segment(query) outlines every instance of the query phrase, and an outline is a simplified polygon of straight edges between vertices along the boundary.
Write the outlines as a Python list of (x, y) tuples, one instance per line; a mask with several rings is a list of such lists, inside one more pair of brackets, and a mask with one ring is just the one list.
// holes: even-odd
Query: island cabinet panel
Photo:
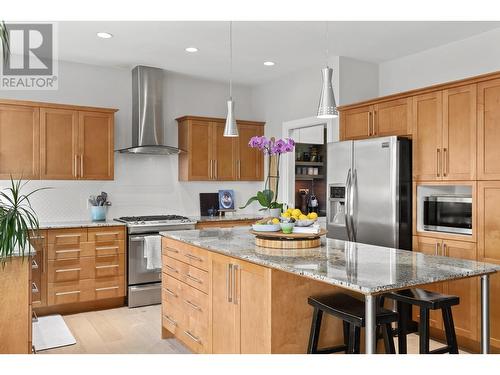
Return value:
[(47, 266), (47, 230), (40, 230), (30, 237), (30, 244), (36, 252), (31, 260), (32, 276), (32, 304), (33, 308), (46, 306), (47, 302), (47, 277), (48, 273)]
[(40, 141), (39, 109), (26, 106), (0, 105), (0, 179), (10, 179), (11, 175), (15, 178), (32, 179), (40, 179), (40, 174), (39, 161)]
[(479, 180), (500, 180), (500, 147), (498, 146), (500, 143), (500, 79), (490, 80), (477, 84), (477, 121), (478, 125), (477, 138), (477, 153), (478, 173), (477, 175)]
[(264, 123), (249, 121), (237, 121), (239, 132), (239, 137), (224, 137), (225, 119), (190, 116), (185, 116), (177, 119), (178, 125), (178, 147), (183, 150), (179, 156), (179, 181), (232, 181), (236, 180), (249, 181), (259, 181), (263, 179), (263, 157), (260, 151), (249, 147), (248, 143), (251, 137), (264, 134)]

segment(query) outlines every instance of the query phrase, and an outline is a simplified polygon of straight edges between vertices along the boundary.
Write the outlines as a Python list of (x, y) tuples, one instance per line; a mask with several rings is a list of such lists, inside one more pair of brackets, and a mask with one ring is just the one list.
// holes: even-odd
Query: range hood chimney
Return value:
[(165, 155), (178, 154), (182, 150), (164, 144), (163, 100), (163, 69), (144, 66), (136, 66), (132, 71), (132, 147), (117, 150), (121, 153), (140, 154)]

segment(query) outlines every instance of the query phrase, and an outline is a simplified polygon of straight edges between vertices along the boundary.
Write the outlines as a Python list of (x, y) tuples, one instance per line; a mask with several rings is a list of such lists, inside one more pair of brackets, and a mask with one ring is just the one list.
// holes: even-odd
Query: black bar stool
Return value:
[[(440, 354), (445, 353), (458, 354), (458, 347), (452, 314), (451, 307), (459, 304), (459, 297), (420, 289), (408, 289), (386, 294), (385, 297), (392, 299), (397, 301), (398, 319), (398, 348), (400, 354), (407, 354), (407, 348), (408, 318), (410, 315), (410, 310), (412, 305), (418, 306), (420, 310), (420, 321), (418, 325), (419, 336), (419, 352), (422, 354)], [(447, 345), (429, 352), (429, 316), (430, 310), (436, 310), (441, 308), (445, 332)]]
[[(320, 296), (316, 297), (309, 297), (308, 302), (314, 309), (309, 340), (308, 351), (309, 354), (324, 354), (329, 353), (344, 352), (348, 354), (360, 354), (360, 329), (365, 326), (365, 302), (345, 294), (339, 293), (337, 294)], [(338, 346), (321, 349), (318, 349), (318, 343), (323, 313), (329, 314), (343, 320), (343, 326), (344, 344)], [(398, 314), (390, 310), (378, 306), (376, 316), (377, 332), (381, 327), (386, 353), (391, 354), (395, 354), (395, 349), (391, 323), (396, 322), (398, 318)]]

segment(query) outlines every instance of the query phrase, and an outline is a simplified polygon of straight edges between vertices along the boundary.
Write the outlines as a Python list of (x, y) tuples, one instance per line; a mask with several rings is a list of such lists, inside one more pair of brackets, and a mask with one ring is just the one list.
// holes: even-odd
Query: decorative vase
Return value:
[(270, 217), (274, 217), (279, 218), (281, 214), (281, 209), (279, 208), (274, 208), (272, 209), (268, 209), (268, 212)]
[(106, 211), (107, 207), (105, 206), (91, 206), (91, 219), (93, 222), (100, 221), (105, 221), (106, 219)]

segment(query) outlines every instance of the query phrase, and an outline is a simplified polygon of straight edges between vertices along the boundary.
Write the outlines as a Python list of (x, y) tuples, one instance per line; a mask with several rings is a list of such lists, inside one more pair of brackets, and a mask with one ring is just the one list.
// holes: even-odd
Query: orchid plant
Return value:
[[(262, 207), (259, 211), (264, 211), (270, 209), (283, 208), (283, 204), (277, 202), (279, 182), (279, 168), (281, 155), (293, 151), (295, 144), (294, 140), (290, 138), (274, 140), (274, 138), (268, 139), (264, 136), (253, 136), (247, 145), (252, 148), (256, 148), (268, 156), (268, 173), (265, 184), (264, 190), (258, 191), (256, 195), (250, 198), (244, 206), (240, 207), (240, 209), (246, 208), (249, 205), (255, 201), (257, 201)], [(277, 159), (277, 171), (275, 176), (271, 176), (271, 156), (275, 155)], [(271, 190), (271, 179), (276, 177), (276, 191)]]

